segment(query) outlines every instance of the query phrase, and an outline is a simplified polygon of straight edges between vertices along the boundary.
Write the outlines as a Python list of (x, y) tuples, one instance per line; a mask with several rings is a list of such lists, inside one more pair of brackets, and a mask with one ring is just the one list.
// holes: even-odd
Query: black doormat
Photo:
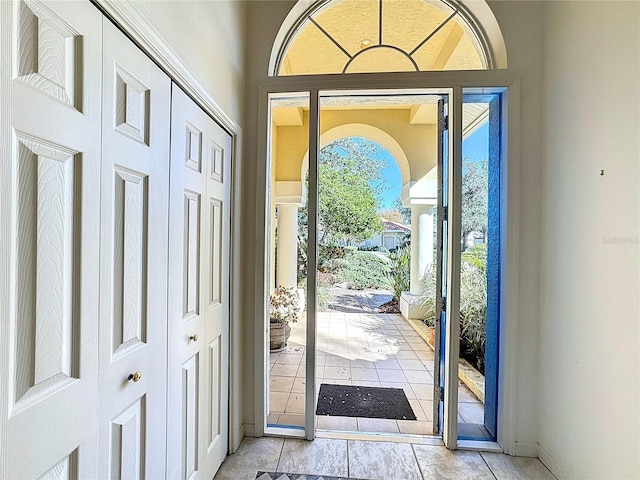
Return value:
[(342, 416), (402, 420), (417, 420), (406, 396), (403, 389), (325, 384), (321, 384), (316, 411), (316, 415)]

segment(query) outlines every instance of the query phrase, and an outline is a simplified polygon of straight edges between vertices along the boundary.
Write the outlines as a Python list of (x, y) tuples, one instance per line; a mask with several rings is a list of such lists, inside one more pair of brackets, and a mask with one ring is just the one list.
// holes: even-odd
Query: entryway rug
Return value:
[(416, 417), (406, 396), (403, 389), (326, 384), (322, 383), (320, 387), (317, 406), (316, 415), (341, 416), (400, 420), (416, 420)]
[(359, 480), (354, 478), (326, 476), (285, 473), (273, 472), (268, 472), (258, 471), (256, 476), (256, 480)]

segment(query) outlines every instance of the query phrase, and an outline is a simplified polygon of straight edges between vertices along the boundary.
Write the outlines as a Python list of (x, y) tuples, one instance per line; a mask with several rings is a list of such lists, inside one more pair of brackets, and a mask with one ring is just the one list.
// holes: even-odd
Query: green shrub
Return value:
[[(332, 297), (329, 288), (320, 282), (320, 278), (318, 276), (318, 282), (316, 288), (316, 303), (317, 311), (326, 311), (331, 301)], [(301, 279), (298, 283), (298, 287), (304, 290), (305, 294), (305, 298), (308, 298), (307, 285), (307, 281), (306, 277)]]
[(390, 269), (387, 275), (389, 283), (394, 293), (394, 300), (399, 301), (402, 292), (409, 290), (410, 284), (411, 251), (409, 245), (399, 248), (388, 257), (391, 259)]
[(347, 283), (348, 288), (360, 290), (367, 288), (389, 288), (389, 284), (387, 275), (389, 271), (389, 264), (383, 259), (374, 254), (367, 252), (359, 252), (355, 251), (345, 256), (346, 257), (340, 261), (341, 267), (338, 273), (338, 279), (343, 282)]
[[(486, 315), (487, 293), (486, 268), (486, 246), (476, 245), (462, 255), (460, 282), (460, 338), (461, 356), (468, 360), (482, 373), (484, 372), (484, 358), (486, 339)], [(436, 282), (435, 265), (432, 266), (421, 280), (422, 284), (422, 292), (420, 304), (426, 310), (424, 320), (429, 325), (433, 326), (436, 313), (435, 297), (436, 289)]]

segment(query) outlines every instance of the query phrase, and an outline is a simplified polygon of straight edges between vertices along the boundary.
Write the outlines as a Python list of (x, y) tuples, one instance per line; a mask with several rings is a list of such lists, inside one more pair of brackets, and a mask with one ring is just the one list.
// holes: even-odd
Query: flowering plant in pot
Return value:
[(290, 287), (278, 286), (270, 297), (269, 315), (270, 317), (270, 351), (277, 351), (285, 348), (291, 331), (290, 323), (297, 322), (302, 313), (299, 294), (296, 287)]

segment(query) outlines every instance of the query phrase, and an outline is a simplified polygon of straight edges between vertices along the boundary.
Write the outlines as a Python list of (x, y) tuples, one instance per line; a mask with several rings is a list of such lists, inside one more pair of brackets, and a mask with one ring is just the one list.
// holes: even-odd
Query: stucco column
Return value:
[(434, 219), (433, 214), (434, 206), (429, 204), (413, 204), (411, 207), (411, 262), (410, 293), (418, 296), (421, 292), (421, 284), (420, 279), (433, 262), (434, 252)]
[(298, 216), (298, 206), (293, 204), (283, 204), (278, 205), (277, 255), (277, 285), (288, 287), (297, 287), (297, 238)]

